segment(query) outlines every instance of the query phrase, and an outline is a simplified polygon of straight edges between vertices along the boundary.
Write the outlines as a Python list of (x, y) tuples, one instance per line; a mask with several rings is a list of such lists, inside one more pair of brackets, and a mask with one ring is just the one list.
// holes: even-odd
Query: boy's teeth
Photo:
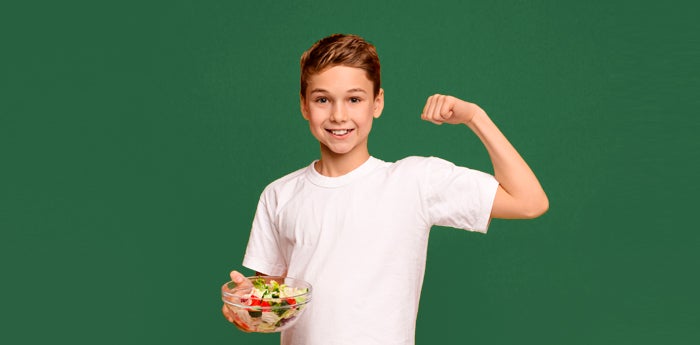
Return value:
[(350, 131), (346, 129), (343, 130), (331, 130), (331, 132), (335, 135), (344, 135), (348, 133)]

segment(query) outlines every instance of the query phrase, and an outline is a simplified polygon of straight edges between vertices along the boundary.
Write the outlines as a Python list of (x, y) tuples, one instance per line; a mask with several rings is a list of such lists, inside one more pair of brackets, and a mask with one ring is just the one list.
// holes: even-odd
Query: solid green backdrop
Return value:
[[(482, 1), (380, 2), (171, 1), (99, 4), (87, 1), (0, 6), (2, 37), (0, 123), (0, 208), (3, 335), (4, 343), (143, 344), (277, 344), (279, 335), (244, 334), (220, 317), (220, 288), (231, 269), (239, 269), (259, 193), (271, 181), (318, 158), (318, 148), (298, 110), (298, 58), (318, 38), (337, 32), (360, 34), (379, 47), (387, 105), (370, 138), (370, 153), (388, 162), (410, 155), (436, 156), (491, 173), (490, 161), (478, 139), (464, 127), (431, 125), (418, 117), (427, 96), (445, 92), (481, 105), (531, 165), (550, 197), (551, 209), (542, 218), (526, 221), (494, 220), (487, 235), (436, 227), (431, 233), (427, 269), (417, 324), (417, 344), (487, 344), (695, 344), (700, 342), (697, 268), (699, 236), (694, 225), (698, 168), (698, 27), (687, 4), (642, 5), (637, 2)], [(363, 303), (362, 296), (348, 296), (348, 303)], [(403, 301), (386, 301), (387, 309)]]

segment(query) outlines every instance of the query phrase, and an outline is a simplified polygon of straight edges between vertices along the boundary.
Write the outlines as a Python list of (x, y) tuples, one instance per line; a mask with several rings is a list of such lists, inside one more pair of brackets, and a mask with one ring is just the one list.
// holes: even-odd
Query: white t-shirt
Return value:
[(432, 225), (447, 226), (485, 233), (488, 227), (492, 205), (498, 184), (494, 177), (485, 173), (457, 166), (439, 158), (409, 157), (391, 164), (370, 156), (368, 161), (348, 174), (338, 177), (328, 177), (319, 174), (312, 164), (277, 180), (267, 186), (260, 198), (243, 263), (245, 267), (269, 275), (286, 275), (312, 283), (312, 301), (296, 324), (281, 335), (283, 345), (380, 344), (414, 344), (416, 320), (425, 267), (429, 231)]

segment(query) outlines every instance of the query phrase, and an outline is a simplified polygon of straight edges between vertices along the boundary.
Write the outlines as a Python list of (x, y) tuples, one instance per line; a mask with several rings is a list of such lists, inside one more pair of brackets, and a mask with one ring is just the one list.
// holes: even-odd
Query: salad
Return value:
[(233, 313), (234, 323), (244, 331), (253, 332), (278, 332), (288, 327), (291, 323), (301, 312), (306, 304), (310, 301), (309, 288), (303, 288), (291, 287), (280, 283), (273, 279), (258, 277), (252, 280), (253, 287), (247, 292), (233, 295), (224, 293), (224, 301)]

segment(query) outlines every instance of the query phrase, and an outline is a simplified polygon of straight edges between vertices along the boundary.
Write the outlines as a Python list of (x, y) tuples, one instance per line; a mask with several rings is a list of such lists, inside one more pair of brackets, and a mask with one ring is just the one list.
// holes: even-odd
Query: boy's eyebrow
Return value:
[(365, 90), (361, 88), (352, 88), (354, 89), (350, 89), (346, 92), (358, 92), (367, 93), (366, 90)]
[[(310, 94), (317, 93), (327, 93), (329, 92), (325, 89), (319, 88), (315, 88), (310, 91)], [(346, 91), (347, 93), (356, 92), (367, 93), (367, 91), (362, 88), (353, 88)]]

